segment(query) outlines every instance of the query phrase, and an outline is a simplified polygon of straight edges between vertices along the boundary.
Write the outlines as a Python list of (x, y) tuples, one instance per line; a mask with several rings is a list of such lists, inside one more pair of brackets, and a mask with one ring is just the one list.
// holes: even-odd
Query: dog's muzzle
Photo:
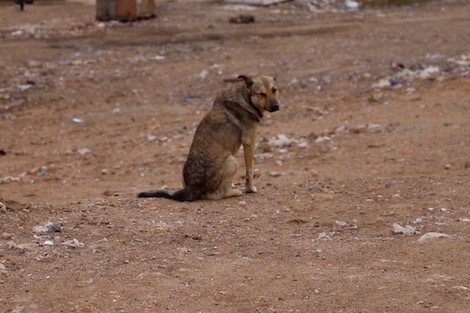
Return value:
[(280, 109), (280, 105), (279, 102), (275, 101), (274, 101), (272, 102), (271, 102), (268, 108), (269, 113), (270, 112), (274, 112), (279, 110)]

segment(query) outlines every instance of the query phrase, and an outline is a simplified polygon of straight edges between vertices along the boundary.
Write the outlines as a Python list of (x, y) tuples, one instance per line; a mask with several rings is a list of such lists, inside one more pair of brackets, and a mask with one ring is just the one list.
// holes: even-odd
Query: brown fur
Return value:
[(243, 144), (246, 169), (246, 179), (245, 192), (256, 192), (257, 188), (253, 184), (253, 169), (255, 138), (258, 126), (265, 111), (273, 112), (279, 110), (280, 105), (278, 97), (278, 92), (274, 78), (267, 76), (250, 77), (242, 75), (238, 78), (243, 81), (223, 92), (215, 99), (213, 107), (202, 120), (197, 129), (186, 161), (183, 170), (184, 188), (174, 193), (169, 193), (163, 190), (138, 193), (140, 197), (162, 197), (180, 201), (190, 201), (202, 199), (220, 199), (243, 195), (240, 190), (232, 187), (232, 180), (237, 170), (237, 162), (234, 156)]

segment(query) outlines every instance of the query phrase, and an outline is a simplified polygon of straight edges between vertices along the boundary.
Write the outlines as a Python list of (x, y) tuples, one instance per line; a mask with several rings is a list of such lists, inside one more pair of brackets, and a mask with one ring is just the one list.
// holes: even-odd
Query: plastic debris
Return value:
[(81, 155), (86, 155), (91, 153), (91, 150), (87, 148), (82, 148), (78, 150), (78, 153)]
[(74, 248), (79, 248), (84, 247), (84, 243), (80, 242), (78, 239), (74, 238), (71, 240), (69, 240), (62, 242), (62, 245)]
[(325, 232), (321, 232), (320, 234), (319, 232), (317, 239), (319, 240), (330, 241), (333, 239), (329, 236), (334, 234), (335, 233), (331, 233), (329, 234)]
[(344, 4), (347, 9), (353, 10), (357, 10), (359, 7), (359, 3), (353, 0), (346, 0)]
[(414, 234), (416, 232), (416, 228), (409, 225), (407, 225), (404, 227), (403, 227), (397, 223), (395, 223), (391, 226), (393, 227), (393, 232), (397, 234), (401, 234), (410, 235)]
[(232, 4), (243, 4), (259, 6), (266, 6), (283, 2), (291, 1), (289, 0), (224, 0), (225, 3)]
[(41, 225), (35, 226), (33, 228), (33, 232), (36, 233), (55, 232), (61, 232), (62, 225), (63, 224), (59, 223), (50, 222), (45, 225)]
[(451, 238), (451, 236), (447, 234), (443, 233), (433, 232), (428, 232), (420, 237), (418, 240), (419, 243), (422, 243), (433, 239), (444, 238)]

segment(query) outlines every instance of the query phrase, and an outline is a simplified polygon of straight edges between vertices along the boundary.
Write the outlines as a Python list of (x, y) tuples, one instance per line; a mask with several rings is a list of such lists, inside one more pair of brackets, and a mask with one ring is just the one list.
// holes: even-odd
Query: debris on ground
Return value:
[(411, 235), (415, 233), (416, 233), (416, 228), (412, 226), (408, 225), (407, 225), (404, 227), (397, 223), (395, 223), (392, 225), (393, 229), (393, 233), (398, 234)]

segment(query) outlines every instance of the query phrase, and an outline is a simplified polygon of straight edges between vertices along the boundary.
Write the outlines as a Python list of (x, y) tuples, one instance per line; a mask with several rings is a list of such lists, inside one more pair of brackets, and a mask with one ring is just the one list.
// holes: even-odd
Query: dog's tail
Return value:
[(162, 190), (141, 192), (136, 196), (143, 198), (165, 198), (182, 202), (186, 201), (190, 201), (189, 193), (188, 193), (186, 189), (181, 189), (173, 193), (169, 193), (169, 192)]

